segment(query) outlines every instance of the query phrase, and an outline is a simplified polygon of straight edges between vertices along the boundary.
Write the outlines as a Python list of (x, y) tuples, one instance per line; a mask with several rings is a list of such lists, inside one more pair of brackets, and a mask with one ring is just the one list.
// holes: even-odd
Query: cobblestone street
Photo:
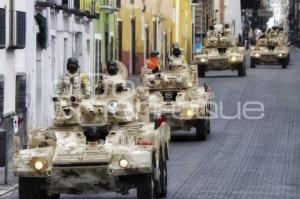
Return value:
[[(194, 141), (194, 133), (174, 132), (171, 147), (171, 159), (168, 165), (169, 188), (168, 198), (177, 198), (230, 199), (296, 199), (300, 197), (300, 82), (299, 51), (294, 48), (292, 56), (291, 65), (285, 70), (278, 66), (260, 66), (256, 69), (248, 69), (247, 78), (238, 78), (234, 72), (218, 72), (208, 73), (209, 77), (201, 80), (202, 85), (205, 81), (211, 86), (216, 95), (215, 102), (223, 102), (225, 115), (234, 115), (237, 109), (236, 102), (258, 101), (263, 103), (265, 107), (265, 116), (262, 120), (235, 119), (231, 120), (215, 119), (212, 123), (212, 134), (207, 142), (200, 142)], [(120, 198), (120, 195), (112, 194), (100, 194), (89, 196), (62, 196), (63, 199), (72, 198), (80, 199), (87, 198), (93, 199), (104, 198)], [(17, 191), (4, 199), (17, 199)], [(123, 198), (135, 198), (135, 193), (134, 189), (129, 196)], [(220, 74), (229, 75), (220, 77)]]

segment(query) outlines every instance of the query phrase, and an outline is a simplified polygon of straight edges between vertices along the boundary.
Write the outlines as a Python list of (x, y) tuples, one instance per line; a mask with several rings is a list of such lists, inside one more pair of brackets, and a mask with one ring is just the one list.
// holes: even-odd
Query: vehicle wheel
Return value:
[(204, 78), (205, 76), (205, 66), (201, 65), (198, 65), (198, 75), (199, 79), (200, 77)]
[(163, 159), (163, 154), (161, 149), (160, 152), (160, 160), (159, 164), (160, 174), (159, 188), (157, 196), (158, 198), (162, 197), (166, 197), (167, 193), (167, 165), (166, 160)]
[(288, 59), (284, 59), (286, 60), (282, 60), (282, 68), (285, 69), (287, 68), (288, 63)]
[(153, 152), (152, 159), (152, 164), (151, 173), (149, 174), (141, 175), (136, 186), (137, 188), (137, 199), (151, 199), (156, 197), (158, 192), (158, 183), (155, 179), (156, 163), (155, 155)]
[(139, 176), (139, 178), (137, 186), (137, 199), (152, 199), (153, 197), (153, 188), (154, 184), (152, 176), (152, 174), (147, 174)]
[(166, 142), (165, 147), (165, 154), (166, 160), (167, 160), (171, 159), (169, 157), (169, 152), (168, 145)]
[(209, 119), (207, 119), (207, 134), (210, 135), (211, 133), (211, 123)]
[(238, 69), (238, 76), (240, 77), (244, 77), (246, 74), (246, 64), (244, 63), (240, 65)]
[(207, 120), (203, 119), (202, 120), (198, 120), (198, 122), (196, 128), (196, 139), (200, 141), (204, 141), (206, 140), (208, 135), (207, 132), (208, 134), (207, 129), (208, 131), (207, 126)]
[(251, 68), (256, 68), (256, 60), (255, 59), (251, 59)]
[(60, 197), (60, 195), (55, 195), (49, 196), (47, 193), (46, 188), (45, 190), (46, 183), (45, 179), (29, 178), (20, 177), (19, 180), (19, 199), (59, 199)]

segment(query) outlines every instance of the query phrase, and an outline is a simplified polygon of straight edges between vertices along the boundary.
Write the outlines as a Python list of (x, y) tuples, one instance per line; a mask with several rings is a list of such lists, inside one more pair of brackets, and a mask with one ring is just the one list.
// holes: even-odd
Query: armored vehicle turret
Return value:
[(122, 63), (116, 62), (119, 68), (117, 72), (108, 69), (108, 74), (100, 75), (96, 90), (96, 94), (88, 99), (81, 96), (66, 95), (53, 97), (55, 110), (53, 127), (45, 129), (34, 129), (30, 131), (28, 144), (25, 149), (16, 151), (14, 158), (14, 174), (19, 177), (19, 199), (57, 199), (62, 194), (91, 194), (112, 191), (126, 195), (130, 189), (137, 188), (137, 198), (142, 199), (146, 198), (163, 197), (167, 195), (167, 171), (166, 162), (169, 156), (169, 150), (170, 128), (165, 122), (163, 117), (157, 117), (153, 124), (149, 122), (149, 90), (141, 87), (136, 90), (132, 90), (126, 86), (127, 71)]
[(188, 65), (178, 59), (171, 59), (166, 69), (163, 70), (155, 74), (144, 74), (142, 78), (142, 86), (149, 88), (150, 95), (149, 99), (150, 109), (150, 118), (154, 119), (156, 114), (161, 113), (167, 117), (167, 122), (170, 126), (172, 130), (191, 130), (192, 127), (196, 127), (196, 136), (197, 140), (206, 140), (210, 132), (209, 108), (210, 108), (211, 93), (207, 87), (198, 88), (198, 79), (197, 66)]
[(229, 25), (222, 26), (220, 25), (216, 25), (219, 29), (212, 27), (208, 33), (206, 38), (204, 41), (204, 47), (200, 53), (195, 54), (193, 63), (198, 65), (198, 71), (199, 77), (205, 77), (205, 71), (216, 70), (218, 71), (223, 70), (237, 70), (239, 76), (246, 76), (246, 63), (245, 52), (244, 47), (238, 47), (234, 35), (231, 31)]

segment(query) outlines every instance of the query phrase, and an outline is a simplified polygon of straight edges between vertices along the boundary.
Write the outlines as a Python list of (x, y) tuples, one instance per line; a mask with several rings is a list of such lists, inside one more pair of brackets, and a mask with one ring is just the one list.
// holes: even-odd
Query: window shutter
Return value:
[(4, 76), (2, 75), (0, 75), (0, 117), (1, 119), (3, 115), (4, 99)]
[(26, 110), (26, 76), (25, 74), (21, 74), (16, 76), (16, 103), (15, 108), (17, 113), (18, 113), (22, 112)]
[(17, 47), (21, 49), (25, 48), (26, 40), (26, 13), (24, 12), (17, 11), (17, 34), (16, 32), (17, 36)]
[(80, 0), (74, 0), (74, 7), (76, 10), (80, 10)]
[(1, 49), (5, 48), (6, 44), (6, 14), (5, 9), (1, 8), (0, 8), (0, 49)]

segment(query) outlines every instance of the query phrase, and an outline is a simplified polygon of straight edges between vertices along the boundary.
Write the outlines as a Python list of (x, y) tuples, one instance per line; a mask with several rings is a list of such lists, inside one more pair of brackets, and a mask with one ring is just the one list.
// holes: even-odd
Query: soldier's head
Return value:
[(73, 57), (72, 57), (68, 59), (67, 64), (67, 70), (72, 74), (76, 73), (77, 72), (79, 68), (79, 64), (77, 59)]
[(181, 54), (181, 50), (178, 44), (175, 44), (173, 48), (173, 54), (175, 57), (179, 57), (182, 53)]
[(215, 30), (215, 28), (212, 24), (210, 27), (209, 25), (209, 30), (211, 31)]
[(151, 50), (150, 57), (158, 57), (159, 53), (158, 51), (153, 50), (152, 52)]
[(113, 61), (115, 60), (108, 62), (107, 69), (108, 74), (112, 76), (117, 75), (119, 70), (119, 67), (117, 61)]

